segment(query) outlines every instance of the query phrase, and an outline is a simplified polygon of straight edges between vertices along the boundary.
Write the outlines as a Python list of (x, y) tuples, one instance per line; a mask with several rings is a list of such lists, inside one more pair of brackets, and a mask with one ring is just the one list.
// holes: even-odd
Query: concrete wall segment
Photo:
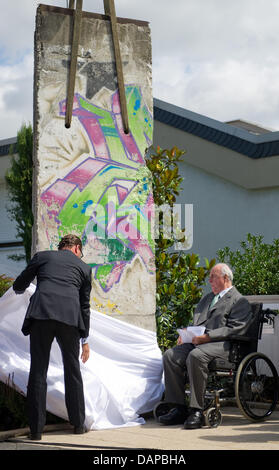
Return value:
[(65, 128), (65, 117), (68, 73), (71, 54), (71, 40), (73, 20), (69, 10), (40, 5), (37, 11), (35, 40), (34, 133), (34, 215), (33, 252), (45, 249), (55, 249), (60, 238), (66, 233), (73, 232), (83, 237), (85, 260), (93, 269), (92, 306), (104, 312), (147, 329), (155, 330), (155, 274), (154, 241), (151, 236), (152, 216), (152, 191), (151, 176), (145, 164), (144, 156), (153, 139), (153, 111), (150, 28), (146, 22), (118, 21), (120, 47), (122, 58), (130, 131), (128, 135), (124, 133), (121, 116), (112, 41), (109, 21), (104, 15), (83, 15), (81, 37), (79, 47), (72, 124), (69, 130)]

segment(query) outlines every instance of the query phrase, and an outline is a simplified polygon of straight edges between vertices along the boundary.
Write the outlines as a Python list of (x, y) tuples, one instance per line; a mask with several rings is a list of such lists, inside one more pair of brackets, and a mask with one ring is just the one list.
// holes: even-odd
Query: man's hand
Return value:
[(85, 363), (88, 359), (90, 354), (90, 350), (89, 345), (90, 344), (86, 343), (82, 345), (82, 351), (81, 358), (83, 363)]
[[(183, 343), (182, 336), (181, 338), (180, 334), (177, 340), (177, 345), (182, 345)], [(184, 328), (182, 329), (186, 331), (187, 329), (188, 328)]]
[(183, 344), (183, 342), (181, 336), (179, 336), (177, 340), (177, 345), (179, 345)]
[(204, 344), (210, 342), (210, 338), (208, 334), (204, 334), (202, 335), (193, 337), (192, 342), (192, 344), (197, 345)]

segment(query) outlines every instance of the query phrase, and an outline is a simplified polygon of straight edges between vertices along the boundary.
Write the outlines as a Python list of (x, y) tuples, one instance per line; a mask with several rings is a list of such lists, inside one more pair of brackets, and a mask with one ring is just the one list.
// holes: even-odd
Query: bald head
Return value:
[(224, 290), (232, 286), (233, 276), (233, 274), (229, 266), (224, 263), (217, 263), (211, 270), (209, 280), (211, 287), (212, 290), (215, 295)]

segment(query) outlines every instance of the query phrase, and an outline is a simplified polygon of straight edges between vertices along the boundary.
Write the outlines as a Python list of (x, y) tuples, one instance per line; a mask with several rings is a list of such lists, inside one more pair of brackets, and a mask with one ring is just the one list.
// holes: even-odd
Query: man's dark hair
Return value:
[(64, 248), (69, 248), (73, 246), (79, 246), (82, 251), (82, 244), (81, 240), (78, 236), (71, 234), (67, 234), (61, 239), (58, 245), (58, 249), (60, 250)]

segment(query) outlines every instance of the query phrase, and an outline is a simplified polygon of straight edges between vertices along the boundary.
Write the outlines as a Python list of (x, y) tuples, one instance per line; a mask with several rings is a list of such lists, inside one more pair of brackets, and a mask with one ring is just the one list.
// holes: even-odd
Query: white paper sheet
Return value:
[[(91, 309), (91, 326), (89, 339), (90, 351), (90, 357), (85, 364), (81, 363), (81, 368), (84, 385), (86, 412), (86, 427), (90, 429), (103, 429), (124, 426), (130, 426), (144, 424), (144, 420), (139, 414), (151, 411), (156, 403), (161, 400), (163, 391), (162, 368), (162, 356), (157, 344), (156, 334), (110, 317)], [(11, 287), (0, 299), (0, 380), (6, 382), (9, 376), (13, 375), (14, 384), (21, 393), (26, 394), (30, 363), (29, 346), (29, 337), (24, 336), (21, 331), (23, 321), (30, 298), (36, 287), (32, 285), (21, 295), (16, 295)], [(61, 354), (58, 344), (54, 341), (51, 352), (48, 376), (47, 410), (64, 419), (68, 419), (64, 399), (64, 378)]]
[(178, 332), (181, 337), (183, 343), (191, 343), (193, 338), (193, 337), (202, 335), (204, 333), (205, 329), (205, 327), (201, 326), (192, 326), (182, 329), (177, 329)]

